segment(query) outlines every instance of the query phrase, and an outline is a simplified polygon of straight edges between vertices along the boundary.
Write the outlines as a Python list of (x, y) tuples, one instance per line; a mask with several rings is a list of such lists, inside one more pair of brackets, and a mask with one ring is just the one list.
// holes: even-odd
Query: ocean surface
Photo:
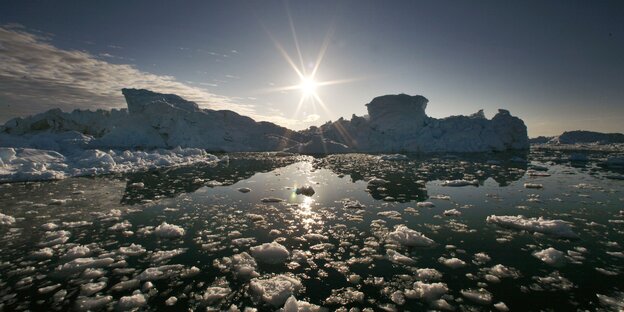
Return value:
[(262, 153), (230, 154), (227, 163), (154, 170), (130, 174), (72, 178), (50, 182), (0, 184), (0, 212), (5, 215), (0, 224), (0, 310), (143, 310), (276, 311), (293, 295), (285, 310), (299, 307), (299, 311), (335, 310), (352, 311), (417, 311), (433, 309), (467, 311), (567, 311), (624, 309), (624, 192), (623, 169), (604, 166), (608, 152), (586, 152), (582, 161), (570, 161), (573, 151), (533, 150), (529, 153), (480, 154), (391, 157), (362, 154), (334, 155), (324, 157), (286, 156)]

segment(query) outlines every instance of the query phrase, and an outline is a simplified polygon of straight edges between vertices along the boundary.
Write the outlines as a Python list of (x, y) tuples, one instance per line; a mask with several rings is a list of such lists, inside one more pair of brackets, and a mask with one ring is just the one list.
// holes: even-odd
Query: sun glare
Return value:
[(300, 90), (302, 91), (304, 96), (313, 96), (315, 93), (318, 85), (314, 79), (310, 77), (303, 77), (299, 86)]

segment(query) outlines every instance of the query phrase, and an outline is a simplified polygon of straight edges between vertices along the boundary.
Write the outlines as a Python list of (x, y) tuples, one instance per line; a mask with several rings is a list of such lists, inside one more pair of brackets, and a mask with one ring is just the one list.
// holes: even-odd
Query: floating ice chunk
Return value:
[(490, 261), (491, 259), (491, 257), (485, 253), (481, 252), (475, 254), (474, 257), (473, 263), (477, 265), (482, 265)]
[(155, 252), (151, 255), (150, 259), (151, 261), (156, 263), (158, 262), (162, 262), (184, 253), (187, 251), (187, 248), (176, 248), (178, 249), (159, 251)]
[(598, 298), (601, 305), (610, 309), (611, 310), (616, 311), (620, 311), (624, 310), (624, 292), (615, 292), (615, 294), (611, 296), (609, 296), (602, 294), (596, 294), (597, 298)]
[(129, 279), (131, 280), (121, 281), (116, 284), (112, 286), (110, 290), (114, 292), (121, 292), (133, 289), (138, 289), (140, 285), (140, 280), (136, 279)]
[(48, 205), (63, 205), (67, 203), (70, 199), (51, 199)]
[(213, 287), (209, 287), (207, 288), (202, 296), (202, 298), (206, 303), (211, 304), (222, 299), (226, 297), (231, 293), (231, 289), (228, 287), (221, 287), (215, 286)]
[(295, 193), (298, 195), (301, 194), (309, 197), (315, 194), (315, 190), (311, 187), (313, 186), (305, 185), (307, 186), (302, 186), (295, 189)]
[(419, 280), (426, 281), (434, 281), (441, 280), (442, 278), (442, 273), (435, 269), (429, 268), (425, 268), (421, 269), (416, 270), (416, 276)]
[(500, 226), (515, 229), (541, 233), (564, 238), (578, 238), (578, 236), (572, 229), (569, 223), (562, 220), (549, 220), (542, 217), (536, 218), (527, 218), (521, 215), (515, 216), (501, 216), (491, 215), (486, 218), (486, 222), (496, 224)]
[(331, 305), (347, 305), (355, 302), (360, 303), (364, 301), (365, 295), (364, 293), (355, 289), (351, 287), (337, 290), (336, 289), (332, 290), (332, 294), (325, 301), (326, 304)]
[(272, 242), (270, 243), (265, 243), (261, 245), (250, 248), (251, 255), (259, 261), (264, 263), (275, 264), (284, 263), (290, 255), (290, 253), (286, 247), (276, 242)]
[(284, 199), (273, 197), (266, 197), (261, 199), (261, 202), (266, 203), (276, 203), (283, 202), (284, 200)]
[(288, 298), (301, 290), (302, 286), (301, 282), (296, 278), (284, 274), (262, 279), (254, 278), (249, 285), (249, 290), (252, 296), (275, 307), (280, 307), (286, 302)]
[(427, 302), (432, 302), (440, 298), (448, 292), (448, 288), (446, 284), (442, 283), (426, 283), (418, 281), (413, 284), (413, 289), (406, 289), (404, 293), (407, 298), (414, 299), (420, 299)]
[(344, 208), (355, 209), (362, 209), (366, 207), (359, 202), (360, 201), (354, 200), (346, 199), (341, 202), (343, 202), (343, 206)]
[(459, 210), (455, 209), (449, 209), (451, 210), (446, 210), (442, 213), (446, 216), (457, 216), (461, 215), (461, 212)]
[(478, 180), (467, 180), (461, 179), (459, 180), (447, 180), (442, 183), (442, 186), (459, 187), (471, 185), (474, 186), (478, 186), (479, 183)]
[(286, 301), (282, 309), (278, 310), (280, 312), (317, 312), (325, 311), (327, 310), (317, 305), (312, 304), (305, 301), (301, 301), (297, 300), (294, 296), (290, 296)]
[(37, 292), (40, 294), (47, 294), (56, 290), (61, 287), (61, 284), (56, 284), (48, 286), (39, 288), (38, 288)]
[(60, 230), (58, 231), (49, 231), (45, 232), (44, 237), (44, 242), (39, 243), (39, 246), (44, 247), (48, 247), (57, 245), (62, 244), (68, 241), (71, 235), (70, 231)]
[(437, 259), (439, 260), (438, 261), (448, 267), (455, 269), (460, 268), (466, 266), (466, 262), (465, 262), (462, 260), (454, 257), (452, 258), (447, 258), (441, 257)]
[(172, 296), (168, 298), (165, 302), (166, 305), (168, 306), (172, 306), (176, 304), (178, 300), (178, 298), (174, 296)]
[(491, 293), (485, 289), (481, 288), (482, 289), (476, 289), (461, 290), (460, 293), (466, 298), (476, 303), (484, 305), (490, 305), (492, 301), (493, 297)]
[(426, 208), (435, 207), (435, 204), (431, 202), (417, 202), (416, 205), (417, 207), (422, 208)]
[(501, 312), (506, 312), (510, 310), (504, 302), (499, 302), (493, 305), (497, 310)]
[(448, 195), (439, 194), (437, 195), (432, 195), (428, 198), (432, 199), (445, 200), (449, 200), (452, 198)]
[(539, 189), (543, 188), (543, 184), (535, 183), (524, 183), (524, 187), (526, 188), (535, 189)]
[(54, 251), (52, 248), (46, 247), (39, 250), (33, 251), (31, 254), (32, 257), (38, 259), (47, 259), (53, 257), (54, 253)]
[(595, 270), (600, 273), (607, 276), (615, 276), (619, 275), (619, 272), (614, 271), (598, 267), (596, 267)]
[(151, 281), (156, 280), (167, 279), (172, 277), (181, 275), (185, 271), (185, 267), (180, 264), (173, 264), (171, 265), (165, 265), (157, 267), (151, 267), (146, 269), (135, 278), (141, 281)]
[(177, 238), (182, 236), (185, 234), (185, 230), (181, 227), (176, 225), (170, 224), (166, 223), (168, 222), (163, 222), (161, 225), (157, 226), (154, 230), (154, 234), (161, 237), (168, 238)]
[(147, 304), (147, 300), (143, 294), (139, 293), (140, 294), (135, 294), (131, 296), (125, 296), (121, 297), (117, 304), (117, 309), (123, 311), (125, 311), (137, 309)]
[(49, 231), (57, 229), (59, 226), (57, 224), (50, 222), (42, 225), (41, 228), (47, 231)]
[(114, 259), (108, 257), (106, 258), (78, 258), (57, 267), (56, 270), (59, 274), (72, 274), (80, 272), (88, 268), (99, 268), (108, 266), (115, 262)]
[(117, 223), (107, 229), (111, 230), (109, 231), (124, 231), (129, 229), (133, 226), (132, 225), (128, 220), (124, 220), (123, 222)]
[(385, 217), (392, 219), (400, 220), (401, 218), (401, 213), (397, 211), (391, 210), (390, 211), (386, 211), (378, 212), (377, 215)]
[(103, 282), (90, 283), (82, 284), (80, 287), (80, 295), (85, 296), (90, 296), (102, 290), (107, 286), (107, 282), (101, 281)]
[(136, 244), (132, 243), (130, 246), (126, 247), (120, 247), (119, 249), (119, 253), (123, 255), (132, 256), (137, 256), (142, 254), (146, 252), (146, 249), (141, 246), (140, 244)]
[(99, 297), (81, 297), (77, 298), (74, 304), (75, 311), (95, 311), (103, 309), (107, 305), (113, 301), (113, 296), (101, 296)]
[(442, 311), (453, 311), (456, 309), (444, 299), (439, 299), (431, 302), (429, 304), (431, 308)]
[(246, 252), (242, 252), (242, 253), (234, 255), (231, 257), (225, 257), (220, 260), (215, 260), (213, 264), (223, 271), (231, 271), (234, 275), (237, 278), (246, 280), (254, 277), (258, 277), (260, 275), (256, 272), (257, 266), (255, 259)]
[(83, 258), (88, 256), (92, 253), (89, 247), (81, 245), (72, 248), (65, 253), (61, 258), (65, 260), (66, 259)]
[(408, 160), (408, 158), (406, 155), (400, 154), (388, 154), (386, 155), (380, 155), (379, 158), (381, 160), (390, 160), (394, 161), (399, 160)]
[(14, 217), (1, 213), (0, 214), (0, 225), (12, 225), (14, 224), (16, 220)]
[(404, 246), (415, 247), (427, 247), (431, 246), (436, 243), (421, 233), (417, 231), (410, 229), (404, 225), (399, 225), (395, 230), (387, 235), (387, 239), (398, 243)]
[(532, 255), (537, 258), (546, 263), (555, 266), (560, 265), (566, 260), (565, 255), (565, 253), (558, 250), (554, 248), (550, 247), (550, 248), (535, 252)]
[(495, 265), (489, 269), (489, 274), (490, 274), (498, 278), (517, 278), (521, 275), (520, 274), (515, 268), (505, 266), (501, 264), (496, 264), (498, 265)]
[(317, 241), (322, 241), (330, 239), (326, 236), (318, 233), (307, 233), (302, 236), (305, 240), (310, 241), (316, 240)]
[(368, 182), (368, 186), (370, 187), (383, 185), (389, 183), (389, 181), (379, 178), (375, 178), (377, 177), (370, 179)]
[(386, 251), (387, 257), (391, 262), (398, 264), (401, 264), (409, 266), (414, 264), (417, 262), (411, 258), (404, 255), (394, 250), (389, 249)]
[(242, 193), (248, 193), (252, 190), (250, 188), (244, 187), (240, 187), (242, 188), (238, 188), (238, 191)]

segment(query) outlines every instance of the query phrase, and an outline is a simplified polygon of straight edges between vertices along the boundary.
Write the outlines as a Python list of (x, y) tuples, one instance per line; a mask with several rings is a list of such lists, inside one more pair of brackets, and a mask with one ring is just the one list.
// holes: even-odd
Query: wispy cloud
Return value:
[(215, 94), (201, 88), (177, 81), (175, 77), (169, 76), (157, 75), (142, 71), (131, 65), (123, 64), (112, 64), (102, 59), (105, 55), (98, 57), (86, 52), (60, 49), (52, 45), (46, 38), (27, 31), (21, 27), (13, 25), (0, 26), (0, 123), (14, 117), (37, 113), (53, 108), (60, 108), (66, 111), (77, 109), (106, 109), (126, 107), (125, 101), (120, 91), (123, 88), (144, 88), (159, 92), (177, 94), (189, 100), (197, 102), (201, 107), (215, 109), (229, 109), (258, 120), (270, 121), (286, 126), (296, 125), (298, 121), (278, 116), (268, 116), (258, 113), (255, 106), (238, 103), (232, 98)]

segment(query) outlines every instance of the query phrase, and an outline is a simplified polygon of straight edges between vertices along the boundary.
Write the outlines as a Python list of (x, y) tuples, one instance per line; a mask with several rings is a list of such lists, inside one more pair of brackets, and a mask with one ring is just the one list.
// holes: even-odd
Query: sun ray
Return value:
[(299, 57), (302, 72), (305, 74), (306, 70), (304, 61), (300, 47), (298, 37), (297, 37), (295, 28), (290, 9), (288, 2), (285, 3), (290, 27), (293, 39), (297, 53)]
[(333, 23), (332, 23), (324, 39), (320, 50), (313, 68), (312, 72), (310, 76), (314, 78), (321, 64), (328, 47), (331, 39), (331, 37), (333, 37), (334, 30)]
[[(295, 58), (290, 55), (283, 46), (268, 30), (265, 25), (261, 24), (279, 53), (293, 70), (299, 79), (299, 83), (291, 85), (267, 88), (259, 90), (259, 92), (286, 92), (295, 90), (299, 90), (301, 94), (294, 113), (295, 117), (299, 115), (306, 101), (310, 102), (310, 106), (316, 114), (316, 102), (320, 106), (323, 112), (329, 116), (333, 115), (317, 92), (320, 87), (352, 82), (363, 79), (363, 78), (340, 79), (336, 80), (318, 81), (316, 77), (330, 44), (335, 31), (335, 19), (331, 22), (317, 55), (315, 62), (311, 66), (311, 71), (308, 71), (302, 51), (292, 15), (287, 2), (286, 5), (286, 11), (290, 30), (296, 54)], [(295, 59), (297, 56), (300, 64), (298, 67)]]

